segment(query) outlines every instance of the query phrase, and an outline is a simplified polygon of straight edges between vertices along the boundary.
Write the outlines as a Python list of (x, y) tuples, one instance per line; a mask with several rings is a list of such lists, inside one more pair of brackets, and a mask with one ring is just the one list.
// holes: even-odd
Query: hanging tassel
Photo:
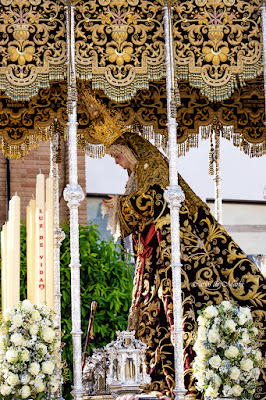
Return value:
[(214, 175), (214, 167), (215, 157), (215, 153), (213, 143), (213, 137), (211, 133), (210, 138), (210, 143), (209, 160), (209, 173), (210, 175)]

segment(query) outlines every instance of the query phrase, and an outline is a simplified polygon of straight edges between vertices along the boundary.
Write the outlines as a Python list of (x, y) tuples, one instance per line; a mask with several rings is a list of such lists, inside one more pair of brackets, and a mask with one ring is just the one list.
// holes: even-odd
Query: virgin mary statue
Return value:
[[(171, 398), (174, 385), (174, 363), (172, 339), (173, 315), (172, 283), (171, 262), (170, 211), (164, 197), (164, 190), (169, 185), (168, 162), (159, 151), (146, 140), (136, 134), (126, 133), (106, 150), (122, 167), (128, 170), (129, 178), (124, 195), (111, 197), (104, 202), (104, 208), (109, 214), (109, 225), (114, 235), (125, 237), (132, 233), (135, 259), (135, 275), (128, 329), (135, 329), (136, 337), (148, 344), (147, 360), (148, 372), (152, 379), (150, 390), (164, 393)], [(265, 355), (266, 299), (265, 280), (259, 269), (246, 255), (211, 214), (208, 207), (190, 188), (180, 176), (179, 183), (185, 195), (185, 199), (180, 211), (180, 226), (183, 309), (185, 339), (184, 343), (185, 359), (185, 381), (188, 399), (199, 398), (192, 375), (191, 363), (195, 355), (193, 351), (193, 337), (197, 327), (196, 321), (199, 310), (206, 304), (219, 304), (226, 299), (242, 306), (251, 307), (254, 322), (259, 329), (261, 349), (264, 359)], [(259, 384), (255, 398), (266, 398), (266, 376), (262, 361)]]

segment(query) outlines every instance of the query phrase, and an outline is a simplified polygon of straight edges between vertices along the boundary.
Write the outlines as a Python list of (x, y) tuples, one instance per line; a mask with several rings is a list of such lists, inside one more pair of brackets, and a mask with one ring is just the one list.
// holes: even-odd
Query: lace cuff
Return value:
[(121, 236), (120, 224), (119, 219), (118, 209), (119, 205), (119, 196), (115, 194), (114, 199), (114, 207), (110, 208), (106, 207), (103, 203), (101, 209), (102, 219), (107, 213), (108, 215), (107, 228), (111, 232), (113, 236), (115, 241)]

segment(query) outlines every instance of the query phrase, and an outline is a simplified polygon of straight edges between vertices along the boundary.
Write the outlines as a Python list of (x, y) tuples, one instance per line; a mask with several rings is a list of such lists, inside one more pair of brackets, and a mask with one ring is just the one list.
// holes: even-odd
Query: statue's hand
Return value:
[(109, 197), (109, 199), (102, 199), (102, 201), (105, 207), (106, 206), (108, 208), (114, 208), (115, 202), (115, 197), (112, 195), (108, 195)]

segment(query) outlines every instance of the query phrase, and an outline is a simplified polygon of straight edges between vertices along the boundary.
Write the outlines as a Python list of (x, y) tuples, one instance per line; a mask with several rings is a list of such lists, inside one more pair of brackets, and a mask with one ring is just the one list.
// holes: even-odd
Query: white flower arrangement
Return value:
[(205, 393), (206, 397), (214, 398), (219, 397), (232, 397), (243, 400), (250, 400), (255, 392), (260, 372), (259, 366), (262, 356), (256, 341), (258, 330), (253, 325), (251, 312), (249, 308), (234, 306), (228, 301), (223, 301), (219, 306), (211, 305), (206, 307), (200, 314), (197, 320), (199, 326), (194, 348), (196, 355), (193, 365), (194, 375), (197, 381), (197, 389)]
[(39, 399), (43, 397), (48, 397), (49, 393), (55, 393), (57, 390), (62, 380), (61, 375), (62, 365), (60, 358), (61, 344), (58, 335), (58, 331), (53, 322), (53, 312), (44, 305), (38, 306), (32, 305), (29, 300), (24, 300), (14, 307), (5, 311), (3, 317), (4, 320), (0, 327), (0, 397), (7, 399), (11, 398), (26, 399)]

